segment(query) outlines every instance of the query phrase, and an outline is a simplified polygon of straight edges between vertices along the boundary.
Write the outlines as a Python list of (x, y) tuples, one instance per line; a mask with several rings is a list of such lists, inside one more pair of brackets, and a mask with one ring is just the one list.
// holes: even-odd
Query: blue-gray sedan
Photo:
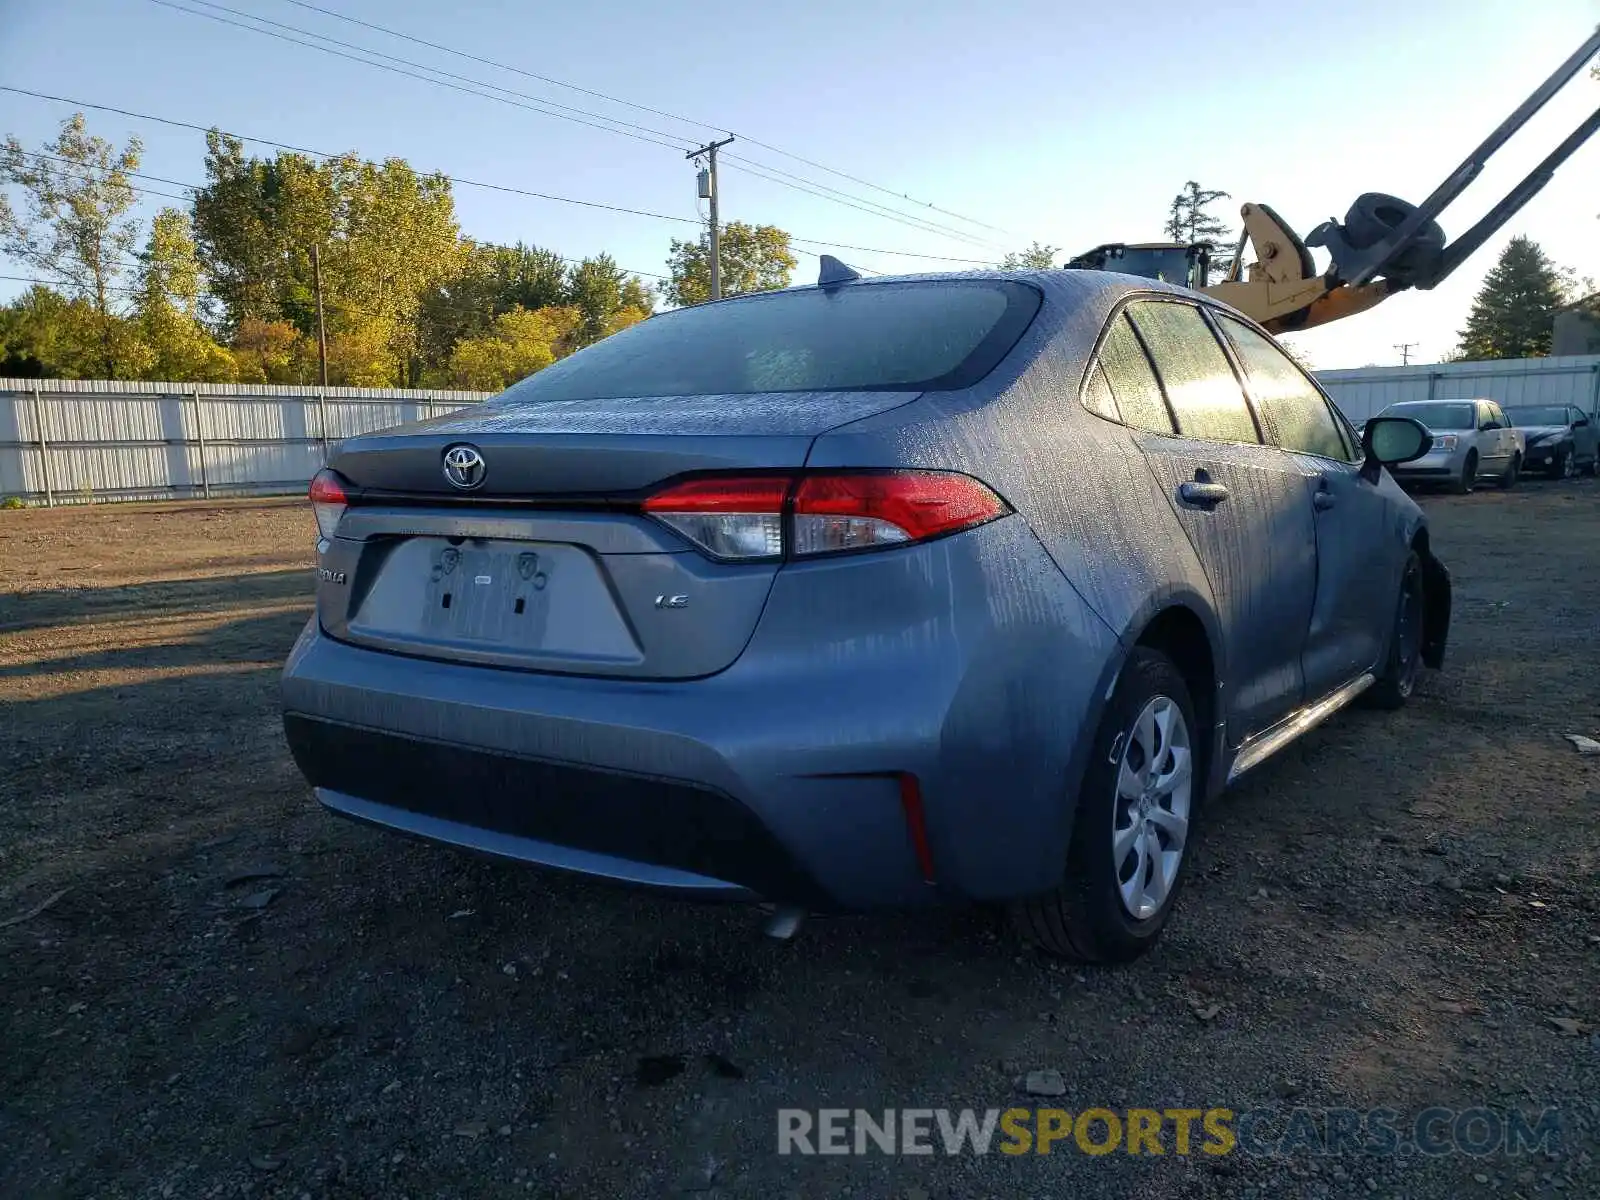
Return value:
[(1150, 946), (1172, 910), (1204, 799), (1358, 696), (1397, 707), (1444, 651), (1451, 593), (1421, 512), (1383, 469), (1426, 452), (1430, 435), (1413, 420), (1377, 418), (1357, 437), (1314, 382), (1257, 325), (1192, 292), (1095, 270), (864, 279), (830, 261), (820, 285), (746, 296), (658, 315), (535, 374), (480, 408), (343, 442), (310, 490), (320, 528), (317, 609), (283, 673), (284, 726), (298, 764), (328, 809), (391, 829), (541, 865), (697, 896), (763, 900), (810, 911), (1004, 901), (1023, 932), (1047, 950), (1092, 961), (1129, 959)]

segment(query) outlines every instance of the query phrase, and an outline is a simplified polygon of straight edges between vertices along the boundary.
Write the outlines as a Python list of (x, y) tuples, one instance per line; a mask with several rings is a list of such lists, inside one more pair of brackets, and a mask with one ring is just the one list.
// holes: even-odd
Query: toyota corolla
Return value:
[(538, 372), (480, 408), (343, 442), (310, 488), (320, 534), (316, 610), (283, 673), (284, 722), (294, 757), (324, 806), (342, 815), (460, 847), (688, 896), (768, 901), (792, 912), (1002, 902), (1026, 936), (1053, 953), (1098, 961), (1130, 959), (1152, 944), (1173, 908), (1206, 798), (1357, 697), (1396, 708), (1444, 654), (1451, 591), (1421, 512), (1383, 468), (1427, 453), (1430, 434), (1409, 418), (1374, 418), (1359, 439), (1318, 387), (1259, 326), (1191, 291), (1088, 270), (864, 280), (830, 260), (820, 284), (662, 313)]

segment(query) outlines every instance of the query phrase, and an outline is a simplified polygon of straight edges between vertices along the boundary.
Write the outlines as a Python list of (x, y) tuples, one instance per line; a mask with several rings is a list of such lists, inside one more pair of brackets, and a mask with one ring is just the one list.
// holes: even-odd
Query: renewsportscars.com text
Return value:
[(1551, 1107), (1531, 1116), (1518, 1110), (1428, 1108), (1408, 1120), (1392, 1109), (1296, 1108), (1292, 1110), (1207, 1108), (1015, 1108), (1004, 1109), (778, 1110), (778, 1154), (786, 1155), (947, 1154), (1048, 1154), (1059, 1151), (1091, 1155), (1288, 1155), (1293, 1154), (1390, 1156), (1404, 1153), (1490, 1155), (1559, 1150), (1561, 1143), (1560, 1113)]

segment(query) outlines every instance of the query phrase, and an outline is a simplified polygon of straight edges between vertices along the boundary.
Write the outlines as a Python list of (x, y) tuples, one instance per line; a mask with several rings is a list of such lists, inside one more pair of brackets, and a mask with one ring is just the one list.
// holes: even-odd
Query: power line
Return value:
[[(203, 190), (200, 186), (149, 175), (131, 170), (116, 171), (127, 178), (149, 180), (195, 191)], [(82, 164), (62, 156), (30, 151), (16, 151), (25, 157), (54, 161), (88, 172), (95, 170), (86, 164)], [(192, 201), (192, 196), (179, 196), (175, 194), (128, 184), (129, 190), (141, 193), (185, 201)], [(80, 178), (95, 178), (93, 174), (83, 174)]]
[[(83, 101), (8, 85), (0, 85), (1, 91), (67, 104), (74, 107), (94, 110), (203, 133), (216, 132), (240, 141), (263, 145), (323, 159), (337, 159), (342, 155), (264, 138), (234, 133), (216, 128), (111, 106)], [(539, 192), (528, 189), (447, 175), (441, 176), (455, 184), (551, 201), (691, 225), (701, 224), (696, 219)]]
[[(213, 132), (244, 142), (324, 159), (336, 159), (342, 155), (263, 137), (227, 131), (219, 128), (104, 104), (8, 85), (0, 84), (0, 91), (153, 123), (205, 134)], [(682, 224), (701, 226), (703, 220), (541, 192), (516, 186), (485, 181), (439, 172), (440, 177), (458, 185)], [(803, 241), (833, 249), (851, 249), (941, 261), (972, 264), (980, 260), (837, 243), (824, 239), (802, 237), (791, 234), (791, 241)], [(649, 276), (649, 272), (632, 272)]]
[[(615, 96), (474, 54), (447, 45), (411, 35), (389, 27), (350, 16), (305, 0), (284, 0), (285, 3), (389, 36), (500, 70), (509, 71), (556, 87), (560, 87), (638, 111), (706, 129), (718, 129), (718, 126)], [(968, 216), (938, 206), (792, 153), (743, 133), (738, 133), (739, 139), (795, 161), (878, 192), (994, 232), (1014, 236), (1009, 231)]]
[[(149, 0), (153, 4), (294, 44), (428, 83), (675, 150), (688, 149), (680, 135), (533, 96), (487, 81), (465, 76), (228, 7), (213, 0), (186, 0), (255, 23), (248, 24), (164, 0)], [(774, 183), (927, 232), (939, 233), (978, 245), (987, 240), (916, 215), (901, 212), (748, 158), (730, 155), (728, 159), (745, 164), (744, 169)], [(359, 53), (351, 54), (331, 47), (342, 47)], [(385, 59), (387, 63), (373, 61), (364, 55)], [(290, 32), (279, 34), (262, 25)]]
[(681, 144), (549, 110), (538, 105), (521, 102), (440, 79), (345, 52), (337, 49), (199, 10), (185, 7), (168, 0), (148, 0), (156, 5), (317, 50), (337, 57), (472, 95), (596, 128), (641, 141), (674, 149), (683, 149)]

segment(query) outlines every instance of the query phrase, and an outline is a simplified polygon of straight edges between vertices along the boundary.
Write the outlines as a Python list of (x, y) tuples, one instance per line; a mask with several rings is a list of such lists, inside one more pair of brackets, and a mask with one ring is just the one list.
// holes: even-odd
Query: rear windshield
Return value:
[(1409, 417), (1418, 421), (1431, 430), (1471, 430), (1476, 428), (1475, 406), (1470, 403), (1419, 403), (1399, 403), (1385, 409), (1382, 415)]
[(1519, 426), (1566, 425), (1568, 420), (1565, 408), (1558, 406), (1528, 406), (1509, 408), (1505, 410), (1512, 423)]
[(833, 390), (948, 390), (968, 386), (987, 375), (1015, 344), (1040, 307), (1041, 295), (1028, 285), (1002, 280), (942, 280), (900, 283), (853, 283), (826, 290), (815, 288), (766, 293), (659, 314), (560, 361), (511, 387), (502, 398), (510, 404), (590, 399)]

